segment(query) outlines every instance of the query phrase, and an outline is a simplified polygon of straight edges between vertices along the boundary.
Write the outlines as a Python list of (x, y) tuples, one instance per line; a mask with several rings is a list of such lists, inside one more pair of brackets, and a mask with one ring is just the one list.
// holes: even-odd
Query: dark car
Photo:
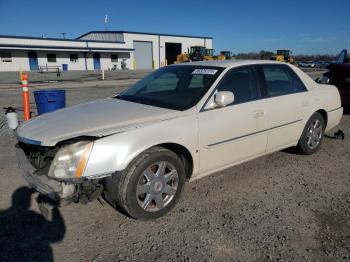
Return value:
[(347, 109), (350, 109), (350, 67), (349, 60), (347, 57), (347, 51), (345, 48), (340, 54), (337, 61), (330, 64), (327, 68), (330, 70), (324, 74), (318, 81), (324, 83), (335, 85), (338, 89), (341, 97), (342, 102), (342, 106)]

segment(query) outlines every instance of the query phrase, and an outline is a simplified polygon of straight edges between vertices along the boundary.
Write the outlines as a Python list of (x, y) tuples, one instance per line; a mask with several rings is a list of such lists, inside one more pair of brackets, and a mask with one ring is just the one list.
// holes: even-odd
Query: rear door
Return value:
[(266, 112), (268, 128), (268, 136), (267, 151), (274, 151), (296, 143), (299, 139), (303, 130), (304, 126), (303, 118), (310, 105), (309, 100), (309, 94), (306, 88), (300, 79), (290, 67), (286, 65), (273, 65), (271, 64), (259, 66), (260, 70), (259, 71), (265, 85), (266, 107)]

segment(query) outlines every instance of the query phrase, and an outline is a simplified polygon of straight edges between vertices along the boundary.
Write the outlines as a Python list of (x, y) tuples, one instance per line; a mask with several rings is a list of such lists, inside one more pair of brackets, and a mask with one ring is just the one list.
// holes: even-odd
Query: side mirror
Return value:
[(327, 76), (323, 76), (316, 79), (317, 84), (318, 83), (323, 84), (330, 84), (330, 80)]
[(228, 105), (233, 103), (234, 101), (234, 94), (232, 92), (228, 91), (220, 91), (214, 95), (214, 100), (215, 104), (219, 107), (224, 107)]

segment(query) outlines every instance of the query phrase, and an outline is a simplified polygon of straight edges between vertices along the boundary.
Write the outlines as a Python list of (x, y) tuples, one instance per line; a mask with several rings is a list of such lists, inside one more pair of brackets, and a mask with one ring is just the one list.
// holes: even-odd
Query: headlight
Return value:
[(93, 146), (93, 142), (87, 141), (83, 141), (62, 147), (57, 153), (50, 167), (48, 175), (51, 177), (61, 179), (69, 179), (80, 178), (83, 174), (90, 154)]

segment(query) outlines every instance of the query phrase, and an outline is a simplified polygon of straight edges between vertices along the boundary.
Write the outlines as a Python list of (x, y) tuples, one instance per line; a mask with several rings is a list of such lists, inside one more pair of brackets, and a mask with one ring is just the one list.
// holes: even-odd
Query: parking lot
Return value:
[[(309, 156), (301, 156), (290, 150), (275, 153), (234, 167), (186, 185), (181, 199), (172, 212), (158, 220), (145, 222), (133, 220), (115, 210), (106, 203), (97, 201), (84, 205), (72, 205), (62, 208), (49, 222), (41, 216), (34, 201), (34, 195), (26, 188), (26, 184), (17, 165), (13, 149), (14, 141), (3, 126), (0, 132), (0, 260), (25, 258), (28, 253), (36, 254), (38, 260), (51, 255), (58, 261), (238, 261), (306, 261), (350, 261), (350, 115), (346, 112), (339, 127), (345, 134), (345, 140), (325, 138), (319, 152)], [(31, 90), (56, 87), (65, 89), (68, 106), (110, 96), (119, 92), (134, 82), (144, 74), (139, 72), (135, 76), (130, 70), (127, 77), (113, 77), (123, 72), (111, 72), (104, 82), (95, 77), (76, 82), (71, 79), (55, 83), (45, 83), (38, 81), (30, 86)], [(21, 88), (15, 82), (7, 83), (1, 82), (0, 87), (0, 106), (21, 106)], [(311, 70), (307, 72), (314, 78), (320, 75), (321, 71)], [(31, 97), (32, 111), (35, 111), (34, 98)], [(24, 204), (30, 200), (30, 207)]]

